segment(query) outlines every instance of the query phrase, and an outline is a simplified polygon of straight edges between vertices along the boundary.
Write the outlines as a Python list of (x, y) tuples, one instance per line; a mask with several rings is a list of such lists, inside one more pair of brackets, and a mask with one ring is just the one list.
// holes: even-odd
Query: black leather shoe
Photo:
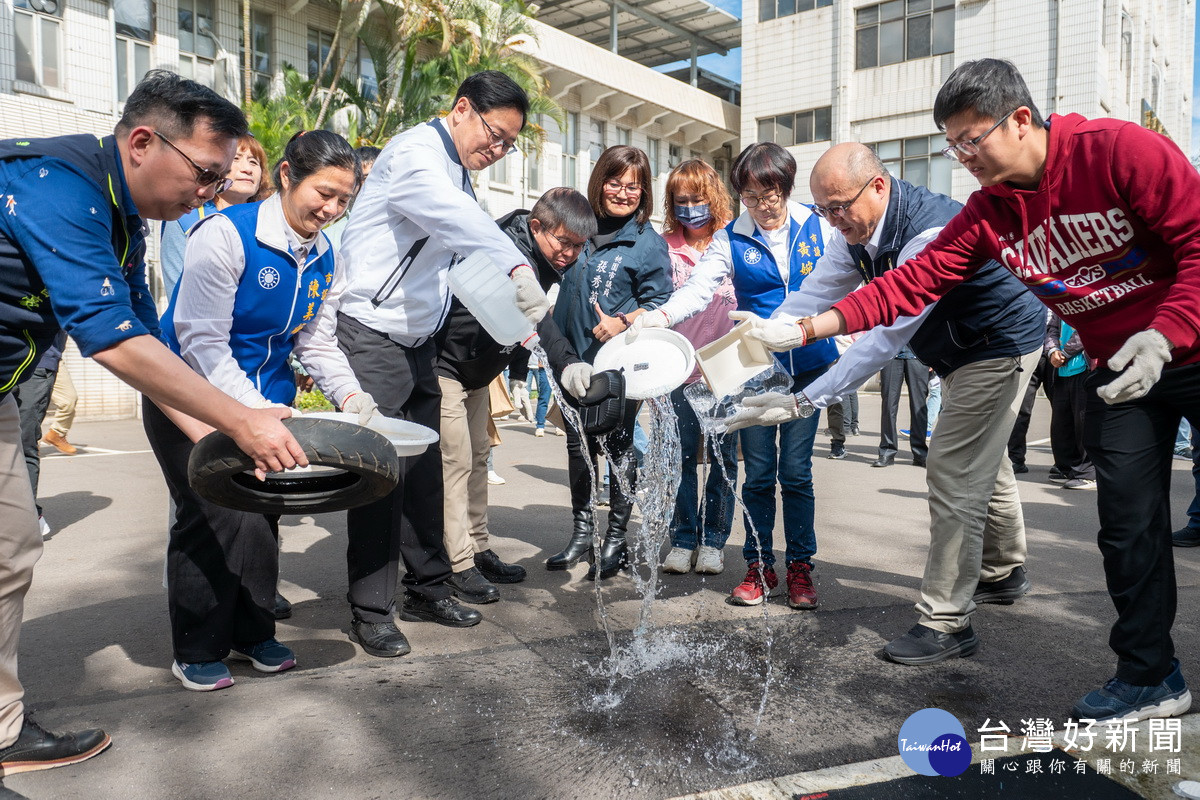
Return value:
[(350, 640), (360, 645), (365, 652), (373, 656), (386, 658), (403, 656), (411, 652), (411, 647), (405, 636), (393, 622), (373, 623), (352, 619), (349, 636)]
[(914, 456), (912, 461), (912, 465), (917, 467), (924, 468), (927, 466), (925, 457), (918, 456)]
[(292, 615), (292, 604), (277, 591), (275, 594), (273, 611), (273, 615), (276, 620), (289, 619)]
[(489, 582), (502, 584), (517, 583), (525, 580), (527, 575), (526, 570), (518, 565), (503, 562), (493, 551), (489, 549), (473, 556), (475, 565)]
[(459, 603), (451, 596), (437, 600), (430, 600), (407, 592), (400, 613), (400, 619), (407, 621), (428, 621), (452, 627), (471, 627), (481, 622), (482, 616), (477, 610), (466, 607)]
[(888, 457), (886, 458), (880, 457), (870, 465), (876, 468), (883, 468), (892, 466), (894, 462), (894, 457)]
[(1013, 470), (1014, 474), (1026, 474), (1030, 471), (1027, 465), (1023, 462), (1013, 462)]
[(478, 568), (471, 567), (461, 572), (454, 573), (446, 579), (445, 583), (457, 597), (466, 602), (477, 604), (485, 604), (498, 601), (500, 596), (499, 590), (485, 578)]
[(1011, 605), (1014, 601), (1027, 593), (1031, 588), (1031, 582), (1028, 580), (1024, 566), (1018, 566), (1005, 578), (995, 581), (978, 583), (972, 599), (976, 604), (985, 603)]
[(111, 738), (102, 731), (96, 729), (58, 734), (48, 732), (26, 714), (23, 725), (16, 742), (0, 751), (0, 774), (4, 777), (24, 772), (42, 770), (79, 763), (100, 753), (111, 745)]
[(978, 641), (970, 624), (962, 631), (951, 633), (945, 633), (917, 624), (909, 632), (887, 644), (884, 649), (885, 656), (894, 662), (907, 665), (927, 665), (958, 657), (966, 657), (974, 653), (978, 647)]

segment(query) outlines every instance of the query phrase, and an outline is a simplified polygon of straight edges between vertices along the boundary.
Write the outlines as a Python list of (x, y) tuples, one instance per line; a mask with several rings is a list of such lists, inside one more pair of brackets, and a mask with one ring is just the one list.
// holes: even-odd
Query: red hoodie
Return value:
[(913, 315), (970, 276), (987, 259), (997, 259), (1066, 322), (1077, 329), (1088, 353), (1105, 363), (1132, 334), (1154, 327), (1173, 343), (1172, 366), (1200, 362), (1200, 174), (1172, 141), (1133, 123), (1111, 119), (1088, 120), (1077, 114), (1051, 117), (1046, 166), (1037, 190), (1020, 190), (1003, 183), (974, 192), (963, 209), (920, 254), (832, 306), (844, 315), (849, 333), (891, 323), (899, 316)]

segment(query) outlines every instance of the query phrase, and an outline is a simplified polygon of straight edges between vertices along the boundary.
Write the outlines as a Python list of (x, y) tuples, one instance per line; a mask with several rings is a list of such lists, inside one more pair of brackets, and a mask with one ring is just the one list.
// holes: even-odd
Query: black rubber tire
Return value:
[(282, 421), (302, 447), (311, 465), (336, 468), (337, 472), (310, 475), (281, 473), (260, 481), (253, 476), (254, 462), (227, 435), (215, 431), (194, 445), (189, 461), (189, 482), (197, 494), (215, 504), (241, 511), (269, 514), (310, 514), (344, 510), (382, 499), (396, 487), (400, 473), (399, 459), (393, 446), (386, 437), (365, 427), (333, 420), (293, 417)]

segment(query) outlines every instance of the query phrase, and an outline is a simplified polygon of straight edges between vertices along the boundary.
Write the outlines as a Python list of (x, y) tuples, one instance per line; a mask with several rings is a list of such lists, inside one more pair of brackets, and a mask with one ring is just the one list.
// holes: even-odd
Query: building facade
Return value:
[(935, 93), (957, 64), (984, 56), (1011, 59), (1023, 73), (1042, 114), (1078, 112), (1088, 117), (1108, 116), (1135, 121), (1166, 133), (1188, 154), (1191, 150), (1194, 2), (1186, 0), (914, 0), (744, 0), (743, 9), (742, 141), (771, 140), (788, 146), (798, 160), (797, 197), (808, 199), (807, 175), (816, 159), (833, 143), (855, 141), (872, 145), (896, 175), (963, 200), (978, 186), (969, 174), (938, 154), (946, 142), (931, 118)]
[[(238, 98), (243, 74), (243, 6), (235, 0), (0, 0), (0, 138), (50, 136), (71, 133), (109, 134), (133, 85), (151, 68), (164, 67), (196, 79), (231, 97)], [(495, 217), (532, 205), (544, 190), (566, 184), (585, 191), (592, 164), (607, 145), (632, 144), (648, 152), (659, 192), (669, 169), (687, 157), (702, 157), (726, 170), (741, 129), (738, 108), (725, 100), (557, 29), (534, 21), (535, 38), (523, 47), (541, 61), (553, 95), (566, 112), (566, 128), (560, 132), (553, 120), (539, 120), (551, 135), (539, 154), (516, 153), (476, 176), (481, 204)], [(332, 3), (303, 0), (254, 0), (250, 5), (251, 82), (281, 89), (285, 63), (315, 76), (333, 44), (338, 12)], [(96, 419), (136, 416), (139, 396), (90, 360), (82, 359), (72, 344), (65, 360), (80, 392), (79, 417)], [(371, 62), (361, 45), (347, 62), (348, 75), (364, 86), (373, 80)], [(148, 260), (151, 272), (158, 269), (153, 245)]]

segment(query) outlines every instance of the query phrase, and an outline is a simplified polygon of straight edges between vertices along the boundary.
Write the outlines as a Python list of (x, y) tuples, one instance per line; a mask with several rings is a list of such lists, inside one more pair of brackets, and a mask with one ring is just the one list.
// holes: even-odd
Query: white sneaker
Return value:
[(701, 545), (698, 550), (695, 566), (695, 572), (699, 574), (709, 574), (714, 575), (721, 574), (724, 569), (723, 550), (713, 547)]
[(565, 430), (556, 426), (554, 429), (555, 436), (566, 436)]
[(506, 480), (493, 470), (488, 472), (488, 485), (502, 485), (506, 484)]
[(534, 436), (540, 438), (545, 436), (545, 432), (543, 428), (536, 428)]
[(53, 531), (44, 518), (44, 516), (39, 515), (38, 520), (40, 534), (43, 539)]
[(662, 568), (664, 573), (673, 574), (685, 574), (691, 571), (692, 563), (695, 552), (691, 550), (680, 547), (673, 547), (668, 554), (663, 563)]

